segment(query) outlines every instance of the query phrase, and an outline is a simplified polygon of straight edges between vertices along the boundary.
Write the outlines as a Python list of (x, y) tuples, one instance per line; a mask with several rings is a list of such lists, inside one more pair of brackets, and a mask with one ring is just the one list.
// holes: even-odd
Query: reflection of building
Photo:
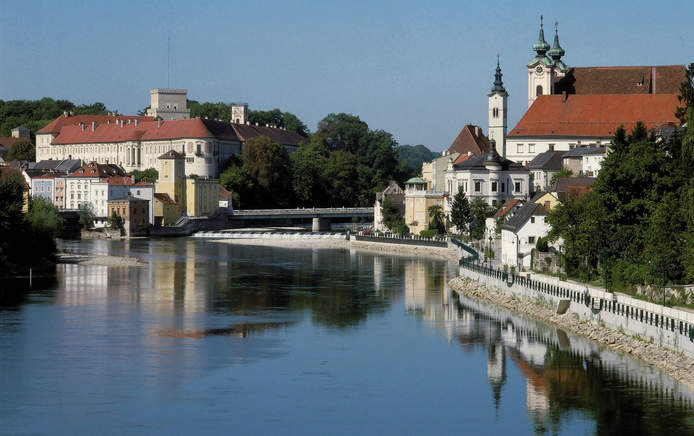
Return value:
[(506, 363), (504, 347), (502, 343), (494, 343), (489, 346), (488, 350), (487, 373), (489, 382), (492, 387), (495, 406), (498, 409), (501, 397), (501, 390), (506, 380)]

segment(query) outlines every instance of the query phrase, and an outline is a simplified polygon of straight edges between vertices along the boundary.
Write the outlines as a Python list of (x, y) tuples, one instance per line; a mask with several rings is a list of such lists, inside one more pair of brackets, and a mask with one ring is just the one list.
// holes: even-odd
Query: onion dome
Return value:
[(533, 44), (533, 50), (536, 51), (539, 56), (544, 56), (547, 51), (550, 50), (550, 45), (545, 41), (543, 27), (543, 18), (541, 15), (541, 26), (538, 41)]
[(553, 45), (551, 49), (547, 53), (554, 61), (558, 60), (565, 55), (565, 51), (562, 48), (559, 43), (558, 32), (558, 22), (555, 22), (555, 35)]
[(487, 166), (488, 165), (502, 165), (502, 158), (498, 153), (496, 149), (496, 142), (493, 138), (490, 141), (490, 150), (486, 154), (484, 160), (483, 165)]

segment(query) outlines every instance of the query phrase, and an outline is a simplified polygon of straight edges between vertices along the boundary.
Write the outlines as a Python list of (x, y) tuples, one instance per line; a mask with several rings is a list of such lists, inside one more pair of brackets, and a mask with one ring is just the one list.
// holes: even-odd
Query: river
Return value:
[(146, 266), (114, 267), (60, 264), (54, 283), (2, 303), (0, 310), (0, 434), (441, 434), (694, 434), (694, 394), (658, 370), (579, 337), (468, 298), (454, 296), (445, 283), (456, 275), (456, 265), (448, 261), (341, 249), (296, 249), (244, 246), (187, 238), (159, 240), (63, 242), (65, 250), (87, 254), (112, 254), (139, 257)]

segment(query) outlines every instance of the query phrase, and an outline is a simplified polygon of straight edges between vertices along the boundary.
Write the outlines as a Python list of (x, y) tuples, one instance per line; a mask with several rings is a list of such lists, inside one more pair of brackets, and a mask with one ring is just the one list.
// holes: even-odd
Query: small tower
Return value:
[(147, 111), (147, 116), (156, 117), (166, 121), (188, 119), (190, 118), (190, 111), (187, 107), (187, 90), (181, 89), (154, 89), (150, 91), (150, 107)]
[(533, 45), (533, 49), (537, 55), (527, 64), (528, 72), (528, 109), (539, 95), (549, 95), (553, 93), (554, 64), (551, 58), (546, 54), (550, 49), (549, 45), (545, 40), (543, 26), (543, 18), (541, 15), (541, 25), (538, 40)]
[(559, 42), (558, 33), (558, 22), (555, 21), (555, 35), (553, 44), (551, 49), (546, 53), (552, 60), (553, 64), (555, 68), (555, 77), (564, 77), (568, 70), (568, 66), (560, 59), (565, 55), (564, 49), (560, 46)]
[(231, 103), (231, 122), (238, 124), (246, 124), (248, 117), (248, 103)]
[(497, 56), (497, 64), (494, 82), (491, 91), (488, 95), (489, 99), (488, 130), (489, 139), (496, 141), (497, 146), (501, 148), (503, 157), (506, 156), (507, 115), (508, 94), (503, 85), (502, 76), (498, 54)]

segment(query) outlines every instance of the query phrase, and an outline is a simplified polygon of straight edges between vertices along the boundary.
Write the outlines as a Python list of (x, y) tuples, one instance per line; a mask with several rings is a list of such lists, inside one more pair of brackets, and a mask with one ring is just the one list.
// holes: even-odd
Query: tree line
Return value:
[(373, 204), (376, 192), (385, 188), (391, 179), (402, 183), (416, 173), (404, 163), (397, 163), (397, 143), (390, 133), (380, 130), (373, 130), (357, 116), (342, 113), (330, 114), (319, 122), (317, 130), (291, 155), (281, 145), (261, 136), (245, 142), (242, 155), (232, 157), (227, 163), (220, 176), (221, 183), (232, 192), (235, 206), (243, 208), (368, 206)]
[(583, 280), (601, 279), (610, 289), (628, 291), (639, 285), (654, 285), (694, 283), (694, 174), (691, 170), (694, 166), (694, 93), (693, 83), (694, 63), (687, 70), (687, 80), (681, 85), (680, 96), (681, 107), (676, 114), (684, 127), (668, 140), (662, 141), (649, 134), (645, 126), (639, 123), (628, 133), (621, 127), (617, 130), (596, 181), (589, 192), (577, 198), (569, 198), (548, 214), (547, 222), (553, 227), (548, 238), (555, 241), (563, 240), (563, 256), (567, 273)]

